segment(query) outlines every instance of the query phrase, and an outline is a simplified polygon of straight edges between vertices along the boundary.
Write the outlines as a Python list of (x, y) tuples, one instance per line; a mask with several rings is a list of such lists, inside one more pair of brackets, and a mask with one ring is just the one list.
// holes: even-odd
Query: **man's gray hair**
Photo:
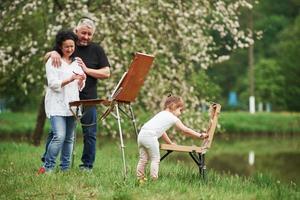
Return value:
[(77, 30), (79, 27), (86, 26), (92, 29), (93, 32), (95, 32), (96, 27), (94, 21), (92, 19), (88, 18), (84, 18), (80, 19), (77, 25)]

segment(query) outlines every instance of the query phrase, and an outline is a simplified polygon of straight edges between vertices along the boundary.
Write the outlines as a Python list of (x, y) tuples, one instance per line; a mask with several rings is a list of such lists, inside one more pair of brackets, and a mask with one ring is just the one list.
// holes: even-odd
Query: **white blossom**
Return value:
[[(24, 83), (17, 86), (24, 89), (24, 95), (28, 93), (30, 87), (35, 84), (43, 87), (43, 79), (45, 75), (43, 59), (43, 55), (53, 47), (54, 36), (61, 28), (74, 28), (79, 17), (86, 16), (92, 18), (97, 25), (94, 41), (100, 42), (107, 54), (111, 65), (111, 69), (114, 75), (105, 82), (105, 90), (111, 91), (121, 74), (127, 70), (132, 58), (132, 53), (138, 51), (155, 55), (155, 61), (137, 100), (145, 105), (147, 110), (158, 110), (162, 97), (168, 92), (172, 91), (187, 98), (187, 108), (194, 109), (206, 98), (198, 99), (193, 94), (197, 88), (187, 82), (186, 73), (193, 73), (196, 66), (206, 69), (214, 63), (229, 59), (229, 53), (238, 48), (245, 48), (254, 43), (254, 37), (258, 38), (262, 37), (262, 32), (254, 32), (242, 28), (239, 23), (240, 12), (241, 8), (252, 9), (252, 5), (245, 0), (226, 1), (222, 0), (214, 1), (209, 0), (189, 1), (166, 1), (160, 0), (154, 1), (133, 0), (123, 1), (119, 0), (103, 2), (95, 4), (91, 0), (90, 4), (93, 8), (87, 6), (86, 0), (62, 0), (62, 9), (58, 11), (55, 1), (47, 0), (26, 0), (22, 1), (12, 0), (8, 8), (0, 12), (0, 25), (3, 29), (2, 35), (13, 35), (19, 38), (16, 44), (0, 39), (0, 77), (4, 77), (4, 73), (12, 73), (26, 67), (26, 74), (19, 74)], [(43, 26), (38, 26), (39, 30), (34, 27), (29, 28), (31, 18), (33, 23), (39, 20)], [(228, 52), (222, 56), (220, 50), (225, 48)], [(224, 39), (228, 37), (232, 38), (233, 42), (229, 43)], [(99, 87), (100, 92), (107, 95), (107, 91), (102, 91), (104, 87)], [(32, 18), (43, 14), (43, 18)], [(214, 31), (214, 35), (210, 35), (210, 31)]]

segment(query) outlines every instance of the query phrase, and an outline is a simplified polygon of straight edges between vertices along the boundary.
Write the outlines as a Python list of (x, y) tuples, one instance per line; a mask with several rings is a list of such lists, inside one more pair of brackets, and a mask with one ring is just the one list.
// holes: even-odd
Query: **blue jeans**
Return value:
[(48, 147), (53, 137), (53, 133), (51, 129), (50, 132), (48, 134), (47, 141), (46, 139), (45, 151), (41, 158), (41, 160), (44, 164), (45, 160), (45, 159), (47, 152)]
[(51, 128), (53, 136), (50, 142), (49, 142), (45, 157), (45, 162), (44, 167), (45, 165), (46, 170), (50, 171), (54, 169), (56, 161), (57, 156), (61, 150), (61, 163), (60, 165), (62, 170), (67, 170), (70, 166), (71, 158), (71, 154), (73, 149), (74, 137), (74, 131), (76, 123), (75, 122), (75, 118), (72, 116), (51, 116), (50, 118)]
[(96, 148), (96, 143), (97, 123), (97, 116), (96, 107), (94, 106), (92, 107), (88, 107), (83, 110), (83, 115), (81, 119), (81, 123), (83, 124), (82, 128), (83, 134), (83, 144), (84, 142), (82, 157), (81, 156), (82, 165), (79, 166), (86, 168), (91, 169), (93, 168), (93, 164), (95, 160)]

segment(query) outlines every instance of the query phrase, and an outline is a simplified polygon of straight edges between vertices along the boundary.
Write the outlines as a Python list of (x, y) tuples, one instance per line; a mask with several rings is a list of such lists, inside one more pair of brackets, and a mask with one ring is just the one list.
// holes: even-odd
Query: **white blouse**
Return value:
[(70, 110), (69, 106), (69, 102), (75, 101), (79, 101), (79, 92), (84, 88), (85, 82), (80, 89), (78, 85), (78, 80), (75, 80), (62, 87), (61, 88), (62, 81), (71, 77), (75, 73), (79, 74), (83, 74), (83, 71), (76, 61), (75, 61), (70, 64), (66, 63), (63, 59), (61, 61), (62, 63), (60, 67), (54, 67), (52, 64), (52, 60), (50, 57), (45, 65), (46, 69), (46, 73), (48, 85), (47, 87), (45, 99), (45, 111), (48, 118), (51, 116), (72, 116), (72, 112)]

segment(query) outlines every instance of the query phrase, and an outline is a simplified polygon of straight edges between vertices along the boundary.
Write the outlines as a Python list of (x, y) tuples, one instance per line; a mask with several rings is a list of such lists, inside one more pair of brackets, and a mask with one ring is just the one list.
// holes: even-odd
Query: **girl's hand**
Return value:
[(201, 135), (199, 137), (202, 139), (208, 138), (210, 136), (206, 133), (204, 132), (199, 134)]

